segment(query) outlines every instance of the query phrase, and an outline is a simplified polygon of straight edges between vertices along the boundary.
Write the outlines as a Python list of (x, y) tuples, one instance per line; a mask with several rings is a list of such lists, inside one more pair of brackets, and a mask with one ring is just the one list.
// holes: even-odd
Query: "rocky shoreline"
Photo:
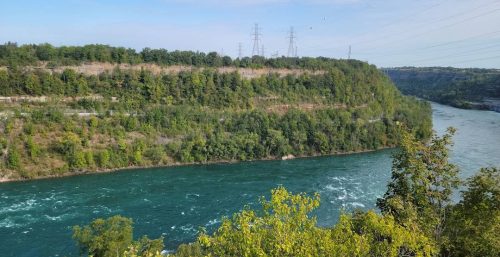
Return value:
[(387, 146), (374, 149), (368, 149), (356, 151), (344, 152), (340, 152), (332, 154), (323, 155), (319, 154), (309, 155), (303, 155), (295, 156), (291, 154), (286, 155), (279, 158), (267, 158), (250, 160), (244, 161), (228, 160), (212, 161), (200, 163), (199, 162), (181, 163), (177, 162), (169, 164), (157, 165), (130, 166), (126, 167), (108, 169), (86, 170), (65, 173), (58, 175), (46, 176), (42, 176), (29, 179), (0, 177), (0, 183), (4, 183), (48, 179), (61, 178), (65, 177), (87, 175), (92, 174), (107, 173), (123, 171), (128, 170), (138, 169), (157, 168), (163, 168), (183, 166), (196, 165), (224, 164), (231, 164), (243, 162), (262, 161), (268, 161), (279, 160), (284, 161), (296, 159), (301, 158), (309, 158), (327, 156), (335, 156), (355, 154), (365, 153), (377, 151), (387, 149), (395, 148), (395, 146)]

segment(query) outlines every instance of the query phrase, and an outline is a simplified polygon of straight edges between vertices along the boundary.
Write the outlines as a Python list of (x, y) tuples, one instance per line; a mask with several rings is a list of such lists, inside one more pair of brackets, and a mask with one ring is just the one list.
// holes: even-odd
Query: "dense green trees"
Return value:
[[(260, 56), (246, 57), (239, 59), (232, 59), (228, 56), (220, 56), (214, 52), (208, 53), (188, 51), (169, 51), (165, 49), (158, 49), (144, 48), (140, 53), (133, 49), (120, 47), (113, 47), (105, 45), (66, 46), (56, 47), (49, 44), (29, 44), (19, 46), (17, 43), (10, 42), (0, 45), (0, 65), (14, 67), (36, 64), (40, 62), (48, 62), (48, 66), (51, 67), (62, 65), (76, 65), (85, 62), (100, 62), (137, 64), (142, 63), (153, 63), (161, 65), (182, 65), (200, 67), (221, 67), (225, 66), (257, 68), (267, 67), (276, 68), (303, 68), (315, 70), (326, 69), (336, 65), (346, 65), (339, 61), (334, 59), (322, 57), (313, 58), (309, 57), (294, 58), (282, 57), (268, 59)], [(355, 66), (363, 66), (362, 62), (350, 60), (349, 63)]]
[(420, 142), (410, 133), (405, 130), (401, 130), (400, 150), (394, 157), (392, 175), (392, 180), (388, 185), (388, 190), (383, 198), (379, 199), (377, 205), (383, 212), (394, 216), (399, 223), (409, 227), (416, 225), (429, 236), (440, 242), (448, 213), (448, 207), (451, 203), (451, 193), (459, 185), (458, 169), (448, 162), (448, 147), (451, 143), (451, 138), (455, 129), (449, 128), (448, 133), (441, 137), (433, 136), (429, 143)]
[(16, 148), (11, 146), (8, 151), (6, 164), (8, 168), (13, 169), (19, 169), (21, 168), (21, 164), (20, 155), (17, 149)]
[(121, 216), (114, 216), (105, 220), (103, 219), (97, 219), (93, 221), (88, 225), (83, 227), (77, 226), (73, 227), (73, 238), (77, 243), (82, 253), (84, 253), (94, 257), (109, 257), (122, 256), (125, 251), (128, 250), (133, 251), (140, 255), (145, 256), (161, 252), (164, 246), (163, 243), (163, 238), (160, 238), (152, 240), (144, 236), (137, 241), (133, 241), (133, 235), (132, 220)]
[(201, 246), (203, 256), (399, 256), (406, 254), (413, 256), (431, 256), (433, 252), (431, 241), (421, 234), (410, 231), (396, 224), (390, 216), (383, 217), (371, 211), (366, 213), (359, 212), (351, 215), (345, 214), (341, 215), (339, 223), (331, 228), (321, 228), (316, 225), (316, 220), (310, 213), (319, 206), (319, 196), (309, 197), (303, 194), (292, 195), (283, 188), (277, 188), (272, 191), (270, 200), (261, 199), (263, 211), (245, 210), (234, 215), (232, 219), (225, 219), (217, 231), (212, 236), (202, 233), (199, 237), (197, 243), (188, 247), (196, 247)]
[(106, 72), (97, 76), (80, 74), (71, 69), (66, 69), (61, 73), (38, 70), (33, 71), (20, 68), (0, 69), (0, 95), (5, 96), (17, 96), (21, 95), (38, 96), (48, 96), (52, 99), (59, 97), (61, 101), (68, 101), (68, 97), (76, 97), (72, 106), (89, 109), (100, 109), (108, 107), (110, 103), (103, 101), (116, 97), (120, 104), (114, 104), (126, 109), (135, 109), (139, 106), (149, 104), (177, 105), (182, 104), (209, 106), (216, 108), (251, 108), (263, 103), (286, 104), (304, 102), (315, 104), (336, 104), (337, 108), (344, 107), (367, 108), (375, 114), (385, 111), (392, 114), (399, 100), (399, 94), (385, 77), (378, 73), (374, 67), (367, 64), (356, 68), (348, 63), (338, 61), (339, 63), (329, 68), (322, 74), (311, 75), (304, 70), (304, 74), (281, 76), (277, 74), (269, 74), (254, 78), (244, 78), (237, 72), (226, 73), (211, 69), (203, 68), (175, 73), (155, 74), (147, 70), (137, 71), (116, 69), (112, 73)]
[(444, 248), (445, 255), (450, 256), (500, 256), (500, 237), (497, 232), (500, 231), (500, 171), (496, 168), (486, 168), (480, 170), (478, 174), (468, 179), (466, 184), (467, 190), (462, 192), (462, 200), (457, 204), (450, 208), (450, 215), (447, 221), (444, 230), (446, 237)]
[(497, 256), (500, 252), (498, 245), (500, 237), (496, 232), (500, 225), (500, 173), (497, 168), (482, 169), (465, 183), (467, 190), (462, 192), (462, 200), (456, 205), (451, 200), (451, 195), (461, 184), (456, 166), (448, 162), (448, 148), (455, 129), (449, 128), (448, 133), (440, 137), (433, 136), (429, 143), (418, 142), (413, 135), (405, 130), (401, 130), (400, 150), (394, 157), (392, 177), (385, 195), (377, 203), (383, 214), (393, 216), (398, 223), (405, 227), (421, 231), (436, 244), (441, 256)]

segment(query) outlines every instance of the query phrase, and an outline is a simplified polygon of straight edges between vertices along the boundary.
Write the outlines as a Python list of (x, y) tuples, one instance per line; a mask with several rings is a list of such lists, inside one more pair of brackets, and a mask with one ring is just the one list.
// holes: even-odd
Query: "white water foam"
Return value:
[(191, 234), (195, 233), (197, 232), (195, 228), (194, 229), (193, 225), (184, 225), (180, 227), (181, 230), (186, 233)]
[(185, 197), (187, 199), (196, 197), (196, 198), (200, 197), (200, 195), (195, 193), (187, 193)]
[(0, 229), (1, 227), (6, 228), (11, 228), (16, 227), (19, 225), (17, 224), (9, 218), (7, 218), (0, 221)]
[(349, 205), (356, 208), (365, 208), (365, 205), (361, 203), (357, 202), (351, 202), (347, 204)]
[(209, 220), (208, 223), (205, 224), (205, 226), (212, 226), (218, 223), (220, 223), (220, 220), (216, 219), (211, 219), (213, 220)]
[(61, 220), (61, 216), (57, 216), (53, 217), (48, 215), (44, 215), (44, 218), (45, 216), (48, 220), (55, 221)]
[(32, 199), (30, 199), (23, 202), (17, 203), (7, 207), (4, 207), (0, 209), (0, 214), (5, 213), (14, 212), (27, 211), (33, 209), (37, 204), (36, 200)]

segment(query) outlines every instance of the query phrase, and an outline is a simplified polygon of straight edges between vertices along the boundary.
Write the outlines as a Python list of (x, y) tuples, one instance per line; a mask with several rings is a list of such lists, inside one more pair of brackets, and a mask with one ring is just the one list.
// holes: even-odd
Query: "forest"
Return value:
[(448, 105), (460, 108), (471, 109), (480, 109), (500, 111), (500, 71), (496, 69), (467, 69), (436, 67), (422, 68), (406, 67), (400, 68), (388, 68), (382, 69), (394, 82), (398, 88), (403, 94), (410, 95)]
[[(500, 254), (499, 236), (500, 222), (500, 170), (493, 168), (484, 168), (466, 181), (460, 181), (458, 167), (448, 162), (449, 147), (452, 143), (453, 127), (442, 137), (433, 136), (425, 144), (401, 126), (399, 149), (395, 154), (392, 169), (392, 179), (388, 184), (386, 193), (377, 201), (378, 210), (343, 212), (336, 224), (330, 227), (318, 227), (313, 211), (320, 205), (320, 195), (294, 194), (281, 187), (272, 190), (270, 199), (260, 198), (262, 209), (245, 208), (231, 217), (224, 217), (220, 227), (210, 234), (202, 228), (196, 241), (180, 245), (174, 253), (162, 254), (164, 238), (150, 239), (145, 236), (136, 241), (133, 236), (133, 220), (120, 216), (94, 220), (88, 225), (73, 227), (73, 238), (83, 254), (99, 257), (123, 256), (130, 257), (158, 257), (162, 256), (181, 257), (214, 256), (382, 256), (469, 256), (494, 257)], [(462, 187), (460, 202), (452, 202), (452, 193)]]
[[(272, 68), (301, 68), (313, 70), (327, 69), (343, 62), (330, 58), (320, 57), (314, 58), (310, 57), (292, 58), (287, 57), (267, 58), (260, 56), (246, 57), (234, 59), (228, 56), (221, 56), (215, 52), (206, 53), (202, 52), (186, 51), (169, 51), (165, 49), (157, 49), (145, 48), (140, 52), (130, 48), (116, 47), (105, 45), (66, 46), (56, 47), (49, 44), (30, 44), (18, 46), (18, 43), (8, 42), (0, 46), (0, 66), (16, 67), (36, 64), (42, 61), (47, 62), (49, 67), (65, 65), (76, 65), (88, 62), (126, 63), (131, 64), (152, 63), (162, 65), (182, 65), (198, 67), (222, 67), (261, 68), (265, 67)], [(353, 61), (352, 65), (356, 64), (363, 65), (359, 62)]]
[[(349, 60), (318, 60), (331, 66), (319, 73), (312, 73), (304, 68), (302, 73), (283, 75), (272, 73), (250, 78), (241, 75), (238, 71), (222, 72), (210, 66), (177, 72), (157, 73), (147, 69), (136, 70), (116, 68), (98, 75), (79, 73), (72, 69), (65, 69), (61, 72), (41, 69), (31, 69), (27, 66), (10, 66), (0, 70), (0, 118), (1, 177), (5, 179), (27, 179), (124, 168), (263, 159), (277, 159), (287, 156), (311, 156), (366, 151), (395, 146), (397, 142), (396, 125), (401, 122), (414, 130), (420, 138), (429, 138), (432, 125), (430, 104), (401, 95), (388, 78), (375, 67), (363, 62)], [(16, 47), (15, 54), (26, 48), (35, 49), (39, 46)], [(55, 47), (55, 52), (66, 51)]]

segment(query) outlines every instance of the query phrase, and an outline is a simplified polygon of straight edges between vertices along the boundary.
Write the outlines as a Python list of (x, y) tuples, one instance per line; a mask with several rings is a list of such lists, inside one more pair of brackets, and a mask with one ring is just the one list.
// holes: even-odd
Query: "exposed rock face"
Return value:
[[(138, 71), (145, 69), (157, 75), (164, 73), (178, 73), (184, 71), (202, 70), (206, 68), (200, 67), (181, 65), (174, 65), (168, 66), (149, 63), (135, 64), (129, 64), (125, 63), (119, 64), (100, 62), (89, 62), (78, 65), (72, 65), (52, 67), (48, 67), (46, 62), (40, 62), (39, 65), (33, 65), (24, 67), (25, 70), (41, 70), (47, 72), (54, 72), (61, 73), (66, 69), (71, 69), (78, 73), (82, 73), (86, 75), (100, 75), (101, 73), (112, 72), (118, 68), (121, 70), (133, 70)], [(226, 67), (217, 67), (216, 70), (221, 73), (227, 73), (238, 72), (242, 77), (247, 79), (256, 78), (270, 74), (277, 74), (283, 77), (289, 75), (296, 75), (309, 74), (315, 75), (324, 74), (325, 70), (313, 70), (289, 68), (248, 68)], [(6, 66), (0, 66), (0, 70), (7, 70)]]
[(289, 155), (282, 156), (282, 158), (280, 159), (285, 160), (290, 160), (295, 158), (295, 156), (291, 154), (287, 154)]

